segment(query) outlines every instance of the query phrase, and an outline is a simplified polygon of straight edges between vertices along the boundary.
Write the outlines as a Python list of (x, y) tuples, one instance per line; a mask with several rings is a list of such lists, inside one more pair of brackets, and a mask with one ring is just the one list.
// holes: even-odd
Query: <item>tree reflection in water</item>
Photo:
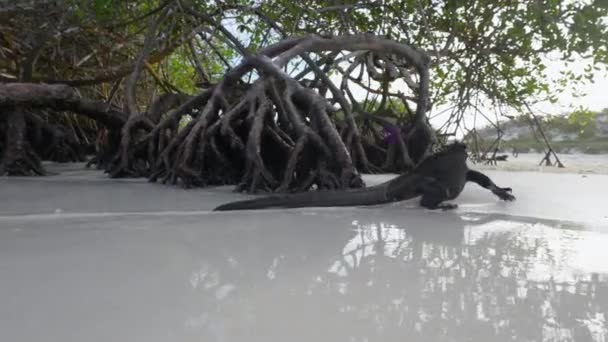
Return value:
[(500, 220), (489, 217), (462, 217), (455, 214), (442, 214), (431, 218), (425, 217), (401, 219), (393, 217), (394, 222), (407, 222), (402, 225), (380, 220), (368, 223), (350, 217), (352, 229), (334, 228), (333, 224), (349, 225), (348, 217), (324, 221), (316, 217), (309, 227), (286, 228), (284, 232), (272, 229), (267, 236), (245, 236), (229, 248), (229, 256), (205, 258), (203, 270), (196, 273), (197, 289), (203, 295), (202, 304), (206, 309), (200, 331), (213, 340), (250, 338), (247, 340), (371, 341), (606, 341), (608, 337), (606, 318), (608, 311), (608, 275), (573, 264), (581, 250), (577, 246), (582, 241), (607, 240), (607, 235), (583, 230), (556, 228), (554, 223), (531, 223), (524, 220)]

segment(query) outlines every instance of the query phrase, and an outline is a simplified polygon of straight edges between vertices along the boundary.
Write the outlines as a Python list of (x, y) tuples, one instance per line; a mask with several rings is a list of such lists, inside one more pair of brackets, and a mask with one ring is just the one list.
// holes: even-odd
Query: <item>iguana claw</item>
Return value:
[(507, 201), (511, 201), (515, 200), (515, 196), (511, 195), (512, 189), (508, 187), (504, 188), (496, 187), (496, 188), (491, 191), (502, 200)]

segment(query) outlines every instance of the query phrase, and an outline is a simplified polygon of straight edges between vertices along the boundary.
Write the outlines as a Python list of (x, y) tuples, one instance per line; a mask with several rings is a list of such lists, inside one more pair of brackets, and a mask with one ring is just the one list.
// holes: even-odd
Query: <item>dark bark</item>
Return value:
[(76, 114), (82, 115), (99, 122), (111, 128), (119, 128), (123, 126), (126, 121), (127, 116), (122, 112), (102, 102), (85, 101), (79, 98), (74, 89), (65, 85), (55, 85), (28, 83), (11, 83), (7, 84), (0, 84), (0, 107), (15, 105), (21, 106), (25, 105), (31, 108), (52, 108), (58, 110), (70, 111)]
[(27, 129), (28, 133), (26, 136), (30, 145), (42, 160), (48, 160), (58, 162), (70, 162), (85, 161), (86, 152), (92, 148), (86, 141), (82, 141), (77, 135), (75, 129), (69, 127), (58, 123), (51, 124), (35, 114), (30, 112), (26, 114)]
[[(26, 83), (0, 84), (0, 108), (19, 107), (72, 112), (92, 119), (104, 126), (98, 129), (95, 163), (115, 177), (146, 176), (152, 181), (169, 182), (187, 187), (217, 184), (236, 184), (238, 190), (249, 191), (289, 192), (315, 189), (337, 189), (364, 187), (360, 173), (381, 170), (383, 164), (393, 169), (412, 166), (410, 152), (409, 139), (419, 140), (418, 134), (432, 134), (431, 130), (423, 129), (405, 137), (398, 136), (396, 146), (389, 148), (375, 128), (359, 126), (357, 115), (365, 110), (357, 108), (347, 86), (335, 87), (327, 74), (336, 68), (341, 51), (353, 51), (362, 58), (355, 66), (370, 67), (363, 60), (366, 51), (382, 57), (384, 63), (376, 63), (374, 70), (378, 77), (397, 77), (398, 69), (388, 61), (393, 54), (407, 61), (409, 72), (418, 73), (418, 82), (411, 96), (400, 95), (408, 101), (416, 102), (416, 115), (411, 118), (412, 127), (425, 127), (428, 105), (428, 59), (424, 53), (402, 44), (371, 35), (332, 37), (307, 36), (285, 39), (254, 54), (239, 45), (236, 37), (223, 33), (243, 54), (242, 62), (230, 69), (218, 83), (194, 97), (180, 94), (161, 95), (144, 111), (140, 111), (136, 97), (138, 77), (152, 47), (155, 27), (153, 22), (146, 37), (145, 47), (133, 67), (125, 85), (126, 113), (103, 103), (84, 101), (70, 86)], [(28, 134), (31, 140), (40, 141), (40, 130), (53, 151), (44, 151), (43, 155), (62, 159), (77, 158), (72, 146), (79, 134), (53, 126), (54, 122), (38, 122), (40, 117), (34, 113), (30, 121), (32, 129)], [(286, 73), (285, 66), (298, 55), (304, 57), (315, 79), (308, 82), (294, 79)], [(242, 81), (251, 71), (260, 76), (254, 83), (246, 84)], [(424, 139), (421, 149), (423, 154), (429, 147)], [(386, 80), (383, 95), (394, 96), (386, 91)], [(312, 57), (316, 53), (320, 58), (317, 62)], [(116, 93), (117, 85), (110, 93)], [(381, 103), (391, 103), (385, 99)]]
[(55, 109), (68, 111), (85, 116), (98, 122), (112, 129), (119, 129), (126, 123), (126, 115), (117, 109), (105, 103), (100, 102), (82, 101), (78, 101), (74, 102), (66, 102), (60, 103), (54, 106)]
[(16, 106), (5, 106), (0, 108), (0, 111), (4, 112), (6, 119), (6, 124), (4, 148), (2, 158), (0, 162), (0, 175), (19, 176), (44, 175), (45, 173), (38, 157), (29, 144), (26, 138), (26, 127), (25, 114), (23, 108)]
[[(45, 174), (40, 162), (40, 158), (57, 161), (82, 161), (87, 148), (86, 144), (78, 140), (73, 131), (59, 124), (52, 124), (41, 119), (35, 112), (40, 110), (67, 111), (92, 119), (105, 126), (108, 130), (113, 131), (119, 130), (126, 123), (126, 115), (106, 103), (81, 100), (74, 89), (65, 85), (55, 85), (28, 83), (12, 83), (8, 84), (0, 84), (0, 119), (5, 121), (4, 137), (5, 137), (2, 161), (2, 174), (15, 175), (36, 175)], [(107, 164), (109, 149), (113, 155), (112, 141), (106, 140), (106, 145), (102, 148), (103, 152), (98, 155), (99, 160)], [(32, 132), (27, 133), (28, 128), (25, 116)], [(25, 108), (33, 113), (25, 114)], [(111, 136), (116, 134), (107, 133)]]
[[(378, 151), (377, 140), (364, 139), (345, 98), (339, 89), (330, 82), (324, 70), (319, 69), (312, 60), (307, 59), (317, 78), (313, 83), (320, 91), (315, 91), (287, 75), (282, 68), (295, 56), (305, 56), (309, 52), (326, 53), (334, 59), (341, 50), (368, 50), (395, 54), (407, 59), (419, 74), (420, 83), (416, 87), (418, 98), (415, 123), (424, 127), (428, 105), (428, 59), (420, 52), (403, 45), (370, 35), (324, 38), (313, 36), (287, 39), (262, 50), (255, 55), (245, 51), (243, 62), (235, 67), (195, 105), (185, 110), (178, 110), (156, 125), (143, 140), (148, 144), (146, 155), (152, 169), (150, 180), (177, 183), (189, 187), (218, 183), (239, 184), (237, 189), (251, 192), (308, 190), (311, 186), (323, 189), (362, 187), (359, 170), (379, 170), (386, 158), (368, 160), (367, 154), (371, 147)], [(335, 120), (329, 116), (336, 111), (322, 94), (329, 90), (344, 114), (344, 129), (338, 131)], [(410, 158), (404, 138), (400, 137), (396, 152), (401, 156), (398, 166), (408, 166)], [(254, 83), (241, 87), (240, 78), (254, 68), (261, 78)], [(194, 119), (179, 131), (177, 127), (178, 118), (187, 113)], [(131, 145), (132, 154), (141, 148), (136, 143)], [(422, 154), (428, 150), (427, 140), (421, 146)], [(417, 130), (417, 134), (426, 133), (433, 133), (429, 130)], [(327, 67), (334, 63), (322, 62)], [(397, 163), (391, 163), (391, 167), (397, 167)]]
[(9, 83), (7, 84), (0, 84), (0, 106), (13, 105), (44, 106), (49, 106), (60, 103), (71, 102), (78, 101), (78, 97), (75, 91), (71, 87), (64, 85), (50, 85), (30, 83)]

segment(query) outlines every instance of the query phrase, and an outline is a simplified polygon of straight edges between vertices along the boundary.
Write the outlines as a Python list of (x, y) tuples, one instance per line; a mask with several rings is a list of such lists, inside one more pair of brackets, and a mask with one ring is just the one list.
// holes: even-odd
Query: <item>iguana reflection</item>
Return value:
[[(378, 340), (485, 341), (603, 340), (608, 337), (604, 318), (608, 311), (608, 276), (604, 274), (579, 274), (567, 283), (539, 277), (535, 262), (545, 263), (545, 269), (552, 270), (563, 260), (542, 256), (548, 253), (567, 253), (570, 241), (583, 237), (584, 231), (555, 229), (543, 224), (535, 225), (525, 221), (502, 221), (490, 216), (463, 217), (457, 214), (445, 213), (434, 215), (431, 220), (424, 216), (391, 216), (391, 220), (382, 220), (372, 217), (363, 222), (360, 212), (351, 216), (335, 217), (315, 217), (309, 226), (268, 231), (271, 240), (281, 240), (276, 244), (262, 241), (264, 237), (255, 238), (248, 250), (231, 249), (230, 258), (238, 261), (238, 267), (219, 275), (219, 283), (240, 284), (231, 295), (216, 301), (221, 309), (215, 313), (215, 322), (222, 322), (224, 333), (235, 338), (234, 331), (243, 331), (243, 322), (249, 322), (246, 330), (263, 331), (249, 339), (327, 340), (372, 341)], [(551, 244), (540, 235), (528, 240), (514, 232), (518, 229), (553, 229), (560, 235), (561, 250), (546, 248)], [(302, 234), (305, 228), (317, 229), (310, 234)], [(317, 234), (317, 239), (307, 240), (303, 237)]]

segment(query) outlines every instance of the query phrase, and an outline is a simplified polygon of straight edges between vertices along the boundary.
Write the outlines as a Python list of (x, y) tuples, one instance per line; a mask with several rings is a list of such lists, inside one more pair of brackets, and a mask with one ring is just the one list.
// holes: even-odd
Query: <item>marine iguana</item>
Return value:
[(421, 196), (420, 206), (431, 209), (452, 209), (458, 206), (442, 202), (456, 198), (462, 191), (467, 181), (473, 182), (491, 191), (502, 200), (511, 201), (515, 199), (510, 188), (500, 188), (488, 177), (480, 172), (468, 168), (466, 164), (466, 144), (457, 142), (447, 146), (444, 150), (427, 157), (413, 170), (381, 184), (361, 189), (314, 191), (295, 194), (269, 196), (256, 199), (232, 202), (218, 206), (214, 211), (242, 210), (251, 209), (346, 206), (373, 205), (405, 200)]

